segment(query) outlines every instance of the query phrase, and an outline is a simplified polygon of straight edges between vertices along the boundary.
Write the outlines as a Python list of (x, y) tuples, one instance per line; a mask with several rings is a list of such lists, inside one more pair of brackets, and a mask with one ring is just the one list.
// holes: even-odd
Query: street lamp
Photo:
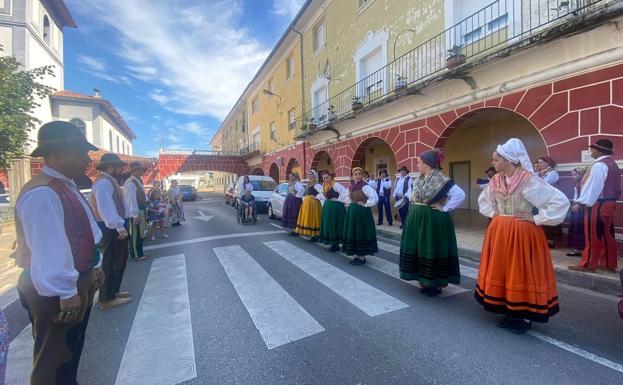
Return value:
[[(272, 91), (267, 89), (263, 89), (263, 94), (270, 96), (276, 96), (279, 100), (277, 104), (277, 112), (281, 115), (283, 115), (283, 111), (280, 111), (281, 104), (282, 100), (281, 96), (280, 96)], [(283, 145), (281, 143), (277, 142), (276, 138), (272, 138), (270, 139), (279, 145)], [(283, 125), (279, 124), (280, 128)]]
[(411, 32), (417, 34), (417, 33), (415, 30), (411, 29), (404, 29), (396, 35), (393, 47), (393, 59), (395, 62), (396, 58), (396, 46), (398, 38), (405, 32)]

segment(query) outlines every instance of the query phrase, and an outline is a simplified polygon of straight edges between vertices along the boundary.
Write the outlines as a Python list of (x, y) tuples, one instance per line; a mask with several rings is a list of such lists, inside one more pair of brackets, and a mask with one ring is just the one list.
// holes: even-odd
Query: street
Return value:
[[(94, 305), (80, 368), (79, 382), (87, 385), (264, 384), (608, 384), (623, 384), (623, 323), (616, 312), (616, 297), (562, 285), (558, 286), (562, 311), (547, 324), (535, 324), (528, 334), (519, 336), (495, 327), (496, 315), (484, 311), (473, 298), (477, 267), (465, 262), (461, 286), (450, 286), (442, 297), (430, 298), (420, 295), (417, 286), (396, 278), (399, 242), (379, 237), (379, 254), (364, 266), (350, 266), (348, 258), (299, 237), (291, 237), (263, 213), (256, 225), (237, 224), (235, 210), (225, 204), (221, 193), (201, 194), (201, 200), (185, 203), (186, 221), (182, 226), (168, 229), (169, 238), (146, 242), (146, 253), (154, 258), (143, 262), (129, 262), (122, 289), (132, 292), (134, 300), (130, 304), (103, 312)], [(12, 340), (8, 359), (7, 384), (26, 384), (32, 345), (27, 316), (17, 300), (3, 298)]]

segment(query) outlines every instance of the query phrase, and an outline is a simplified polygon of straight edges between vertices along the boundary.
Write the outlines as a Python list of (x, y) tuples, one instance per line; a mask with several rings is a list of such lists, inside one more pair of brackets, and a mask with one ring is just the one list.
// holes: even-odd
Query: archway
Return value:
[(322, 171), (328, 171), (331, 175), (335, 176), (335, 167), (331, 158), (329, 154), (325, 151), (320, 151), (316, 153), (312, 161), (311, 168), (319, 172)]
[(367, 139), (359, 145), (353, 157), (351, 168), (357, 167), (361, 167), (370, 173), (371, 178), (376, 179), (381, 171), (387, 171), (389, 176), (393, 179), (393, 177), (397, 172), (398, 167), (394, 153), (389, 144), (380, 138), (373, 137)]
[(252, 175), (264, 176), (264, 171), (260, 168), (256, 168), (252, 171)]
[(491, 165), (491, 156), (497, 145), (504, 142), (513, 137), (520, 138), (524, 144), (532, 160), (548, 154), (546, 145), (541, 134), (527, 119), (515, 112), (499, 108), (490, 108), (473, 111), (460, 117), (441, 135), (447, 139), (443, 145), (441, 140), (436, 144), (445, 151), (444, 169), (467, 194), (466, 200), (460, 208), (474, 210), (479, 210), (477, 201), (481, 190), (475, 179), (485, 177), (485, 172)]
[(280, 179), (279, 174), (279, 170), (278, 166), (274, 163), (272, 163), (269, 170), (269, 176), (278, 183), (279, 183)]
[(297, 172), (302, 179), (306, 176), (302, 175), (302, 171), (300, 166), (298, 162), (295, 158), (291, 158), (288, 163), (286, 170), (286, 179), (291, 172)]

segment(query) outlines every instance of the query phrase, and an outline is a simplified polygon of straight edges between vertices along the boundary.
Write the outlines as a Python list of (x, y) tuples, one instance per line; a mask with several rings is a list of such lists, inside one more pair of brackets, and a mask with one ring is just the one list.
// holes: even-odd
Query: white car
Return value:
[[(255, 199), (255, 203), (258, 213), (266, 212), (270, 197), (277, 184), (270, 176), (248, 175), (250, 182), (254, 188), (252, 193)], [(240, 191), (243, 181), (244, 176), (241, 176), (236, 183), (233, 195), (233, 205), (238, 208), (239, 207)]]
[[(288, 183), (283, 183), (278, 185), (276, 189), (272, 193), (270, 197), (270, 201), (268, 207), (268, 215), (270, 219), (276, 219), (282, 217), (283, 213), (283, 206), (288, 193)], [(303, 182), (304, 187), (307, 188), (306, 182)]]

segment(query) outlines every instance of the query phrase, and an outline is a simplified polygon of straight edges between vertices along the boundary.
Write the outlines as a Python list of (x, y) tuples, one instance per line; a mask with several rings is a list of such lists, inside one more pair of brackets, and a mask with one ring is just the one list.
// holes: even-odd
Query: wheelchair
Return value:
[[(240, 224), (256, 224), (258, 219), (257, 210), (255, 202), (248, 204), (241, 201), (237, 210), (237, 222)], [(252, 210), (250, 219), (245, 218), (245, 208), (250, 205)]]

